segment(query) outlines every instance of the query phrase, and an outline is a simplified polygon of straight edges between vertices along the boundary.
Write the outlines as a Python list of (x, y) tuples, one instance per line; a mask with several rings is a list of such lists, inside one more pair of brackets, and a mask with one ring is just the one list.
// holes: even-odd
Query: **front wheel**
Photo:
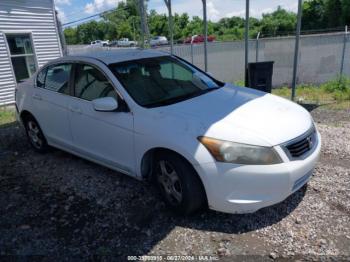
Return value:
[(27, 117), (24, 123), (27, 136), (31, 144), (35, 150), (41, 153), (43, 153), (47, 151), (48, 147), (48, 145), (44, 135), (39, 125), (36, 120), (32, 117)]
[(157, 154), (155, 161), (155, 166), (154, 175), (155, 181), (167, 205), (177, 213), (184, 214), (191, 214), (205, 206), (206, 202), (206, 195), (201, 181), (191, 164), (175, 153), (162, 152), (162, 154)]

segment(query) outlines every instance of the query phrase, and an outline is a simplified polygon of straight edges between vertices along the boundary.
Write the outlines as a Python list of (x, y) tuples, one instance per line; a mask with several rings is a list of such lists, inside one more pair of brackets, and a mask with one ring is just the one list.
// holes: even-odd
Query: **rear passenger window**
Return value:
[(113, 87), (103, 73), (97, 69), (89, 65), (79, 64), (76, 68), (74, 88), (75, 96), (86, 100), (91, 101), (98, 98), (107, 97), (114, 97), (117, 101), (117, 95)]
[(50, 66), (47, 70), (47, 72), (45, 82), (45, 87), (43, 88), (60, 93), (69, 95), (69, 81), (72, 64), (60, 64), (60, 65), (56, 65)]

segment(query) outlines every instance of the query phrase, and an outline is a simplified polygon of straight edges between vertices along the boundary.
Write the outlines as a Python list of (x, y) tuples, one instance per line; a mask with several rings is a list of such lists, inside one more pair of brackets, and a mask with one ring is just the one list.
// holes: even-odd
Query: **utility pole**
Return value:
[(167, 7), (168, 11), (168, 17), (169, 27), (170, 39), (171, 55), (173, 55), (173, 47), (174, 43), (173, 34), (174, 27), (173, 26), (173, 19), (172, 15), (171, 0), (164, 0), (165, 3)]
[(293, 102), (295, 98), (296, 86), (297, 70), (298, 64), (299, 46), (300, 36), (301, 27), (302, 9), (302, 0), (298, 0), (298, 5), (297, 24), (296, 35), (295, 42), (294, 59), (293, 70), (292, 89), (291, 99)]
[(141, 21), (141, 42), (142, 40), (141, 47), (144, 48), (145, 46), (144, 44), (145, 40), (145, 36), (146, 34), (146, 38), (149, 42), (149, 32), (147, 22), (147, 16), (145, 8), (144, 0), (139, 0), (139, 9)]

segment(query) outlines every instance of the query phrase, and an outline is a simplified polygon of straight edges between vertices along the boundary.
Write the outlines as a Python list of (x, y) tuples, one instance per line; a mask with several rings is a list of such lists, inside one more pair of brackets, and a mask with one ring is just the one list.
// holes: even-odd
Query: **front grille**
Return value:
[(298, 139), (296, 139), (290, 143), (286, 145), (286, 148), (289, 154), (292, 158), (297, 158), (302, 156), (314, 148), (317, 142), (316, 139), (316, 132), (314, 128), (311, 128), (313, 129), (309, 131), (304, 135)]

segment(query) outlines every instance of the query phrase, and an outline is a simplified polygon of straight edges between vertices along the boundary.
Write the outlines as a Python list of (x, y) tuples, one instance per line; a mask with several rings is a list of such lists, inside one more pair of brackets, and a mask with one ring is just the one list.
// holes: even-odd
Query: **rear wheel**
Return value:
[(174, 153), (167, 152), (156, 156), (155, 162), (154, 175), (155, 181), (167, 205), (176, 212), (182, 214), (191, 214), (205, 206), (206, 202), (206, 196), (201, 181), (193, 168), (185, 159)]
[(27, 117), (24, 122), (27, 136), (31, 144), (35, 150), (41, 153), (46, 152), (48, 148), (48, 145), (44, 135), (39, 125), (36, 120), (32, 117)]

